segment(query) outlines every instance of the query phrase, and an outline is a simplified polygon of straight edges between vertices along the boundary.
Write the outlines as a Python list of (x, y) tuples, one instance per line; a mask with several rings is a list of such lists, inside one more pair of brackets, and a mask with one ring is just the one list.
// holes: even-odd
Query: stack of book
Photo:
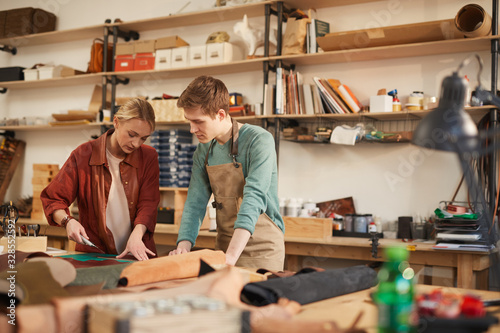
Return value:
[(314, 77), (313, 79), (320, 96), (323, 108), (322, 107), (323, 113), (330, 113), (343, 114), (356, 113), (362, 110), (363, 106), (352, 92), (348, 86), (335, 79), (327, 79), (318, 77)]

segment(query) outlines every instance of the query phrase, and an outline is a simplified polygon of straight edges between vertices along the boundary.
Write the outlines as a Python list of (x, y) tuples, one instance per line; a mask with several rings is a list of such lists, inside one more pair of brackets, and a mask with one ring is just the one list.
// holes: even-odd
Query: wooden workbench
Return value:
[[(377, 309), (375, 305), (372, 301), (370, 295), (377, 287), (312, 303), (302, 306), (302, 311), (296, 315), (294, 319), (315, 321), (322, 320), (330, 320), (341, 324), (341, 328), (348, 328), (355, 321), (357, 316), (362, 313), (361, 317), (356, 327), (361, 329), (365, 329), (368, 333), (373, 333), (377, 332), (376, 326), (377, 322)], [(460, 293), (464, 294), (471, 293), (480, 297), (482, 300), (495, 299), (500, 297), (500, 292), (476, 290), (468, 290), (464, 289), (443, 287), (443, 292), (448, 293)], [(427, 293), (438, 287), (425, 285), (416, 285), (416, 294)], [(490, 312), (497, 311), (493, 315), (500, 319), (500, 306), (486, 308)], [(500, 333), (500, 324), (489, 327), (488, 333)]]
[[(296, 271), (305, 266), (321, 266), (323, 258), (329, 258), (368, 261), (382, 261), (384, 248), (397, 244), (404, 244), (415, 250), (410, 252), (409, 262), (412, 266), (427, 267), (446, 267), (456, 269), (456, 287), (474, 289), (488, 289), (488, 269), (490, 265), (489, 253), (451, 250), (436, 250), (432, 248), (433, 244), (417, 242), (404, 243), (400, 240), (394, 239), (380, 239), (379, 258), (372, 258), (370, 241), (366, 238), (336, 237), (326, 237), (318, 239), (302, 237), (293, 237), (285, 236), (285, 250), (287, 258), (287, 269)], [(157, 224), (154, 237), (157, 245), (175, 246), (179, 228), (175, 225)], [(214, 249), (216, 233), (201, 230), (196, 241), (196, 248)], [(65, 230), (61, 228), (48, 226), (42, 226), (41, 233), (49, 236), (62, 238), (66, 236)], [(448, 282), (448, 286), (453, 286), (454, 282)], [(433, 281), (424, 281), (429, 284)]]

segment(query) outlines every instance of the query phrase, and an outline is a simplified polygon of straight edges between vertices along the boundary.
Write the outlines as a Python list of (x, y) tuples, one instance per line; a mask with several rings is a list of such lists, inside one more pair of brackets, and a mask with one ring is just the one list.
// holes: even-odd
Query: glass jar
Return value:
[(367, 233), (367, 225), (368, 227), (367, 221), (367, 217), (364, 215), (356, 215), (354, 221), (354, 232), (363, 233)]

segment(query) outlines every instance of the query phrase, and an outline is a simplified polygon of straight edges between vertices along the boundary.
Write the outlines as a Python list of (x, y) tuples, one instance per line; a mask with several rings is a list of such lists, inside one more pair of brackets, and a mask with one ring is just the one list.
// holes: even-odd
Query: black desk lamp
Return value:
[[(479, 133), (475, 123), (464, 109), (468, 82), (458, 74), (459, 70), (471, 60), (470, 56), (462, 62), (457, 70), (443, 80), (438, 107), (421, 120), (413, 134), (412, 144), (435, 150), (448, 151), (457, 153), (468, 186), (471, 199), (476, 203), (475, 209), (484, 215), (479, 219), (480, 231), (483, 239), (489, 245), (495, 244), (498, 239), (497, 226), (493, 227), (490, 211), (486, 203), (482, 187), (470, 165), (473, 159), (500, 147), (492, 147), (486, 148), (482, 146), (483, 138), (488, 138), (491, 133)], [(476, 54), (475, 56), (479, 62), (478, 83), (476, 90), (476, 98), (484, 102), (488, 101), (496, 106), (500, 107), (500, 99), (481, 88), (480, 77), (482, 70), (482, 59)]]

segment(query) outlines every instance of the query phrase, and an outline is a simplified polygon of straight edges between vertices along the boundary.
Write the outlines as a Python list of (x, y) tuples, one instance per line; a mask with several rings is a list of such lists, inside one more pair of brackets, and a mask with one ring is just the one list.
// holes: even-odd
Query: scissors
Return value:
[(101, 252), (104, 253), (106, 252), (103, 251), (93, 243), (82, 235), (80, 235), (82, 240), (84, 244), (95, 248)]

